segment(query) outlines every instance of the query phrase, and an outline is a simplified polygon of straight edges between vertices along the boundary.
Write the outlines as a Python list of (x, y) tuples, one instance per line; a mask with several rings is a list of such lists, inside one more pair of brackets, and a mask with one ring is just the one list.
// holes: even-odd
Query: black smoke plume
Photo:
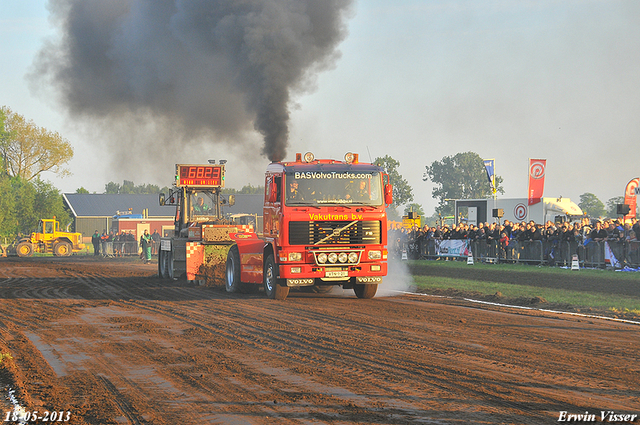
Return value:
[(36, 60), (32, 78), (48, 78), (58, 90), (65, 108), (72, 116), (101, 120), (117, 128), (118, 120), (133, 116), (144, 116), (157, 126), (183, 131), (193, 136), (214, 135), (233, 142), (252, 126), (264, 137), (263, 153), (271, 160), (283, 160), (287, 149), (289, 110), (292, 92), (303, 92), (312, 87), (316, 72), (332, 67), (339, 55), (335, 47), (346, 35), (346, 20), (352, 12), (352, 0), (49, 0), (52, 21), (60, 28), (60, 38), (44, 46)]

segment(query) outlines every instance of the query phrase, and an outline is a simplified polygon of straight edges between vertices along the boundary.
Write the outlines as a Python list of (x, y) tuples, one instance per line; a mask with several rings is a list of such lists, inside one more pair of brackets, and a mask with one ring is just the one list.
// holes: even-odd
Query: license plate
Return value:
[(325, 277), (347, 277), (348, 275), (348, 271), (326, 271), (325, 273)]

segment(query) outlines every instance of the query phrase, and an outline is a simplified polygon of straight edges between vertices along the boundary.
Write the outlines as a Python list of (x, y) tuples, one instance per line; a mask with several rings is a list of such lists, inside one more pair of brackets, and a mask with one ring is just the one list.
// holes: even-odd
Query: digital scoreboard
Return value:
[(176, 186), (181, 187), (185, 186), (194, 187), (224, 187), (224, 167), (221, 165), (176, 165)]

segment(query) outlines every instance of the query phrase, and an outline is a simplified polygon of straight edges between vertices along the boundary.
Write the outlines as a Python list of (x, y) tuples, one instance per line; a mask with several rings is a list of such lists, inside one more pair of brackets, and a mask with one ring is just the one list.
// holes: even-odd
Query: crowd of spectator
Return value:
[(410, 257), (417, 258), (424, 252), (419, 249), (431, 240), (469, 240), (470, 242), (483, 241), (498, 247), (504, 252), (513, 242), (542, 241), (551, 242), (550, 247), (560, 242), (574, 243), (578, 246), (586, 246), (592, 241), (598, 242), (607, 241), (623, 242), (628, 241), (637, 241), (640, 234), (640, 222), (635, 218), (625, 223), (622, 219), (592, 220), (585, 218), (580, 221), (572, 223), (568, 222), (556, 223), (549, 221), (543, 224), (532, 221), (519, 223), (506, 220), (502, 223), (480, 223), (476, 225), (463, 222), (452, 226), (444, 225), (416, 227), (408, 229), (399, 224), (393, 225), (389, 232), (389, 241), (390, 251), (395, 251), (396, 256), (406, 251)]
[[(94, 254), (110, 257), (122, 257), (126, 255), (138, 255), (138, 246), (142, 244), (142, 241), (138, 242), (132, 230), (116, 232), (112, 231), (108, 232), (104, 229), (102, 234), (98, 235), (97, 229), (92, 239), (94, 246)], [(159, 246), (160, 236), (156, 229), (151, 235), (151, 243), (152, 255), (156, 255)]]

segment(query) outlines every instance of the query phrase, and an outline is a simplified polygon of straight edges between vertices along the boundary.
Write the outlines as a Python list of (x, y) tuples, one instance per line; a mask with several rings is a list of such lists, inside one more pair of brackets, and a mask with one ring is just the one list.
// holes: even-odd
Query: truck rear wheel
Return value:
[(238, 248), (235, 244), (231, 248), (228, 253), (226, 265), (226, 276), (225, 287), (227, 292), (233, 293), (240, 292), (242, 288), (240, 280), (240, 260)]
[(276, 267), (273, 255), (271, 253), (265, 261), (263, 279), (265, 292), (268, 298), (279, 300), (285, 300), (289, 292), (289, 287), (279, 284), (277, 276)]
[(27, 242), (22, 242), (18, 244), (16, 248), (16, 252), (19, 257), (30, 257), (33, 253), (33, 247), (31, 243)]
[(377, 291), (378, 284), (354, 284), (354, 291), (357, 297), (363, 299), (370, 299), (374, 297)]
[(173, 252), (168, 250), (165, 254), (167, 267), (167, 274), (169, 278), (175, 280), (177, 277), (174, 272), (173, 257)]
[(169, 278), (168, 268), (169, 270), (169, 257), (170, 253), (167, 251), (159, 250), (158, 255), (158, 273), (160, 278), (167, 279)]
[(63, 241), (56, 243), (53, 248), (54, 254), (56, 256), (64, 256), (62, 257), (70, 256), (72, 253), (72, 248), (70, 243)]

